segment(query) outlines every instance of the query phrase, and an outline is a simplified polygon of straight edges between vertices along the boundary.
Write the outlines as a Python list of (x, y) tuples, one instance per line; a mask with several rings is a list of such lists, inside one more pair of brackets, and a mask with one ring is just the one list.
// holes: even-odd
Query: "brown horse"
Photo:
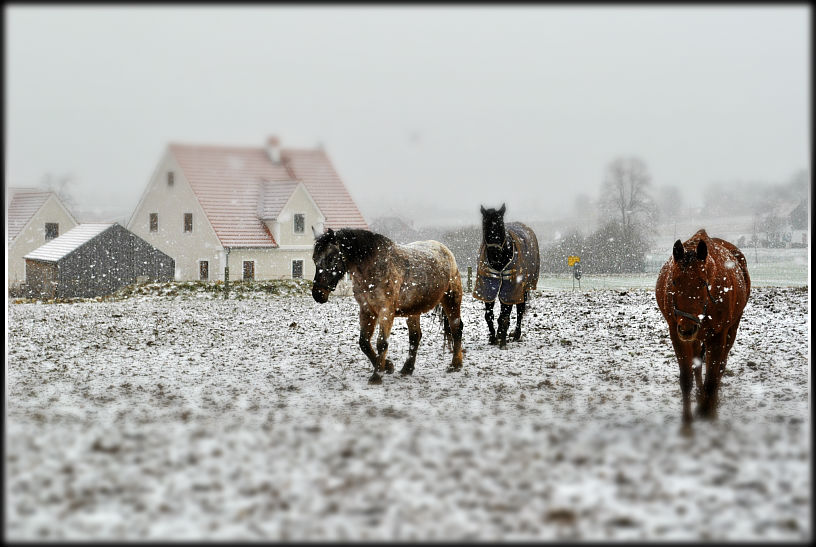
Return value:
[[(412, 374), (421, 337), (420, 315), (440, 305), (445, 316), (445, 336), (453, 338), (453, 359), (447, 371), (460, 371), (463, 362), (462, 345), (463, 325), (460, 314), (462, 295), (461, 277), (454, 256), (448, 248), (436, 241), (421, 241), (399, 246), (383, 235), (361, 229), (341, 229), (335, 232), (329, 229), (325, 234), (316, 235), (313, 257), (316, 269), (312, 292), (313, 298), (319, 303), (324, 303), (347, 271), (352, 279), (354, 296), (359, 306), (360, 337), (359, 345), (375, 369), (368, 383), (377, 384), (383, 382), (379, 372), (392, 373), (395, 365), (386, 357), (390, 332), (395, 317), (406, 317), (409, 334), (409, 357), (400, 371), (402, 375)], [(379, 333), (375, 353), (369, 341), (378, 325)]]
[[(692, 385), (692, 369), (696, 380), (698, 396), (697, 412), (703, 417), (714, 418), (716, 414), (720, 381), (726, 366), (728, 354), (734, 342), (741, 317), (749, 297), (751, 283), (744, 255), (735, 245), (718, 238), (710, 238), (703, 228), (682, 244), (679, 238), (674, 244), (672, 257), (664, 264), (657, 279), (656, 290), (657, 303), (669, 327), (669, 333), (680, 368), (680, 383), (683, 399), (683, 425), (688, 432), (692, 418), (689, 398)], [(704, 384), (701, 369), (704, 363), (706, 368)]]

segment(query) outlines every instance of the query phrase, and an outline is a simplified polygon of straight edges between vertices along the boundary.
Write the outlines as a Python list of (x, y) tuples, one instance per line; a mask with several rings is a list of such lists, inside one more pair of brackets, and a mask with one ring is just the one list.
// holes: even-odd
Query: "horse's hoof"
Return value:
[(490, 337), (488, 341), (488, 344), (491, 345), (495, 345), (499, 342), (498, 341), (495, 337)]
[(395, 367), (392, 361), (387, 359), (385, 365), (384, 369), (387, 374), (391, 374), (395, 371)]
[(681, 436), (689, 438), (693, 436), (694, 432), (692, 427), (692, 423), (690, 422), (684, 422), (681, 426), (679, 431)]
[(412, 375), (414, 368), (415, 367), (409, 367), (405, 366), (400, 370), (400, 374), (404, 376), (407, 375)]
[(380, 375), (375, 372), (369, 379), (368, 382), (371, 385), (377, 385), (382, 384), (382, 379)]
[(453, 372), (459, 372), (461, 369), (461, 365), (457, 366), (450, 365), (446, 370), (446, 372), (450, 373)]
[(504, 350), (508, 350), (506, 341), (503, 342), (499, 343), (499, 349)]

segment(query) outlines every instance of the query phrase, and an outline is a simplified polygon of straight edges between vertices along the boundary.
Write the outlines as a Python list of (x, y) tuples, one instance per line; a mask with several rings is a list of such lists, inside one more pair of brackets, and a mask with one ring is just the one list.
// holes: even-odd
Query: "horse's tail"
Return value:
[(452, 333), (449, 322), (447, 316), (442, 308), (441, 304), (438, 304), (433, 312), (441, 316), (443, 335), (443, 347), (453, 352), (453, 338)]

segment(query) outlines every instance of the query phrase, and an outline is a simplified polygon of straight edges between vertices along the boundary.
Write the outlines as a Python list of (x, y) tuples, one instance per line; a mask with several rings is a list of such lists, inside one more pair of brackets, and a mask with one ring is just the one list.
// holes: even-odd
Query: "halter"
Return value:
[[(485, 258), (485, 277), (498, 278), (504, 280), (509, 279), (515, 276), (516, 269), (508, 269), (508, 266), (513, 262), (516, 250), (511, 241), (510, 251), (511, 249), (511, 257), (501, 270), (495, 270)], [(504, 247), (508, 240), (508, 234), (506, 233), (502, 243), (488, 243), (483, 240), (484, 247), (497, 247), (503, 251)]]
[[(673, 308), (675, 317), (678, 315), (689, 319), (696, 323), (699, 327), (702, 323), (700, 316), (696, 315), (680, 310), (674, 304)], [(714, 301), (710, 293), (710, 287), (707, 280), (703, 279), (709, 300)], [(707, 309), (708, 299), (704, 303), (704, 308), (702, 313), (702, 317), (705, 318)]]
[[(498, 248), (503, 250), (508, 241), (509, 234), (505, 230), (505, 236), (501, 243), (489, 243), (483, 238), (482, 242), (485, 247), (490, 248)], [(512, 245), (511, 248), (512, 250)]]

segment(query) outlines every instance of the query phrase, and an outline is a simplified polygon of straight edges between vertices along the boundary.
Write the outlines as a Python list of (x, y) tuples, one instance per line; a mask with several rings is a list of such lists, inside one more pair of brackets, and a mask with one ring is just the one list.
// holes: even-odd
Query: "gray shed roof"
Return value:
[(29, 259), (55, 263), (98, 235), (105, 231), (114, 225), (114, 223), (87, 223), (78, 225), (60, 236), (48, 242), (24, 256), (25, 259)]

